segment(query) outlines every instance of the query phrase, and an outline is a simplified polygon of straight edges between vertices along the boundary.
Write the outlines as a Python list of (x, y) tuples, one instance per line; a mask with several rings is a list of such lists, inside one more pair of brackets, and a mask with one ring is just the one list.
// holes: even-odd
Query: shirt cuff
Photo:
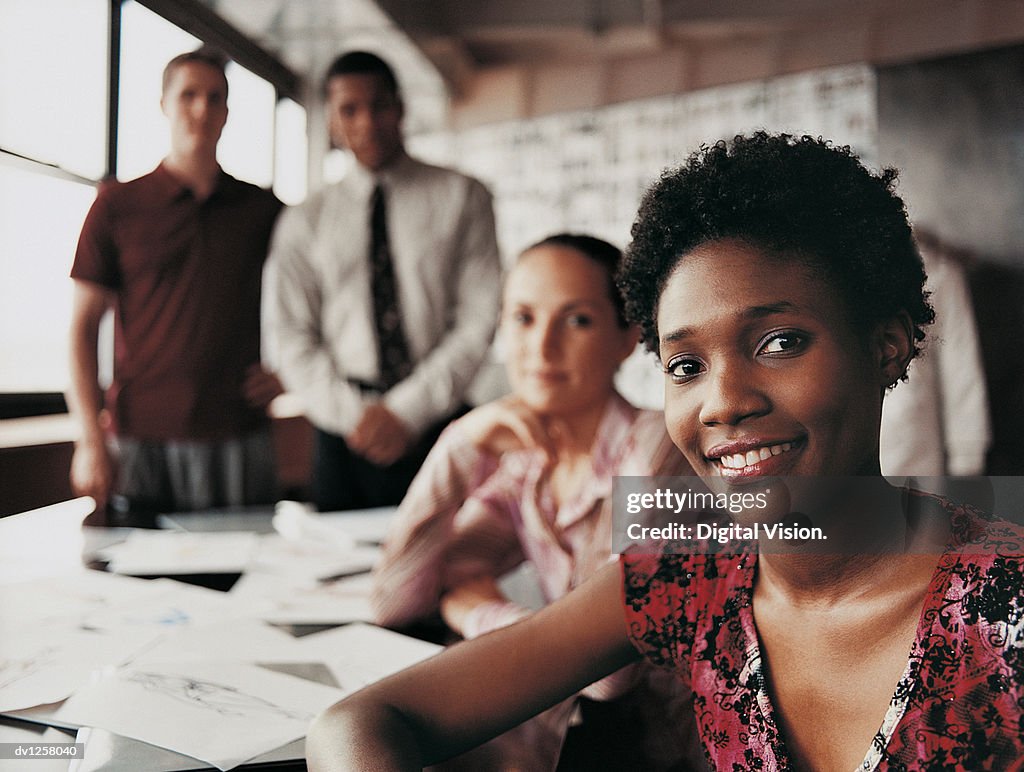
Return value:
[(946, 464), (948, 474), (955, 476), (975, 476), (984, 474), (986, 458), (985, 448), (979, 447), (968, 449), (959, 448), (959, 452), (948, 454)]
[(423, 396), (408, 388), (402, 388), (403, 384), (399, 384), (382, 396), (382, 402), (406, 427), (412, 434), (418, 438), (431, 426), (444, 417), (436, 415), (427, 408), (426, 401)]

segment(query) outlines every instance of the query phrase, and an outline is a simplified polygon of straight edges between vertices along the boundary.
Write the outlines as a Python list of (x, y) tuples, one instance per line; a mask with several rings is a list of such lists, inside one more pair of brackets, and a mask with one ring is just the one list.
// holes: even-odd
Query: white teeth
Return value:
[(742, 468), (743, 462), (743, 456), (724, 456), (719, 459), (722, 465), (728, 468)]
[(774, 456), (779, 455), (792, 449), (793, 444), (788, 442), (779, 445), (775, 445), (751, 450), (744, 453), (737, 453), (720, 457), (719, 462), (723, 467), (731, 469), (742, 469)]

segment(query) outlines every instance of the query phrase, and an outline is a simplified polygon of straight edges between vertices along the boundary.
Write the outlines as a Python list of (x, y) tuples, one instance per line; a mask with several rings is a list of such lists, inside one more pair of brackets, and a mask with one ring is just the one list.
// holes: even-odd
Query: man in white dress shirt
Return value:
[[(924, 355), (913, 360), (906, 382), (899, 383), (884, 399), (880, 440), (881, 472), (886, 475), (927, 477), (954, 476), (976, 476), (985, 474), (987, 452), (991, 442), (991, 425), (984, 365), (967, 276), (954, 252), (931, 235), (918, 230), (915, 234), (927, 271), (927, 288), (937, 319), (929, 330)], [(919, 480), (918, 484), (929, 489), (938, 482)], [(952, 491), (935, 491), (950, 495)]]
[(382, 59), (366, 52), (350, 52), (333, 61), (324, 83), (333, 145), (351, 150), (357, 162), (346, 178), (282, 213), (272, 242), (270, 281), (280, 374), (288, 390), (299, 395), (316, 430), (313, 495), (321, 511), (397, 504), (440, 430), (462, 406), (464, 394), (490, 346), (499, 303), (500, 266), (490, 194), (480, 182), (454, 171), (421, 163), (405, 154), (402, 132), (403, 105), (393, 71)]

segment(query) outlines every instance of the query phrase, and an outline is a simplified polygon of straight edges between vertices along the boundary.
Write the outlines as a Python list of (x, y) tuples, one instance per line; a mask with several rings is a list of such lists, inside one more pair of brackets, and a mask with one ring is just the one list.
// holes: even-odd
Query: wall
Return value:
[[(992, 473), (1017, 473), (1024, 465), (1024, 362), (1015, 345), (1024, 335), (1024, 152), (1024, 46), (887, 67), (845, 66), (591, 109), (518, 120), (416, 138), (410, 144), (419, 155), (462, 168), (487, 182), (495, 194), (500, 243), (507, 261), (531, 242), (557, 230), (588, 231), (624, 246), (640, 194), (664, 167), (678, 162), (704, 142), (760, 127), (826, 136), (855, 148), (869, 166), (895, 165), (902, 170), (900, 189), (915, 224), (937, 233), (952, 246), (976, 255), (968, 266), (993, 414), (994, 440), (988, 468)], [(625, 364), (618, 385), (634, 402), (658, 408), (662, 401), (662, 380), (652, 357), (638, 353)], [(488, 372), (491, 392), (479, 391), (475, 399), (489, 398), (500, 385), (500, 365), (493, 363)]]
[(878, 147), (881, 160), (902, 170), (900, 189), (906, 199), (912, 219), (955, 247), (969, 249), (989, 259), (1012, 265), (1024, 260), (1024, 129), (1024, 46), (878, 69)]
[[(629, 229), (642, 193), (664, 168), (678, 163), (702, 144), (757, 128), (821, 135), (854, 147), (870, 165), (876, 156), (875, 83), (873, 71), (865, 65), (853, 65), (627, 103), (414, 138), (409, 142), (412, 151), (421, 157), (457, 167), (485, 181), (494, 192), (500, 244), (506, 261), (511, 261), (521, 249), (551, 233), (566, 230), (588, 232), (622, 246), (628, 241)], [(628, 360), (620, 374), (620, 389), (637, 403), (659, 408), (662, 403), (662, 379), (652, 356), (638, 353)], [(475, 400), (490, 398), (501, 383), (496, 364), (486, 373), (492, 394), (481, 388), (472, 395)]]

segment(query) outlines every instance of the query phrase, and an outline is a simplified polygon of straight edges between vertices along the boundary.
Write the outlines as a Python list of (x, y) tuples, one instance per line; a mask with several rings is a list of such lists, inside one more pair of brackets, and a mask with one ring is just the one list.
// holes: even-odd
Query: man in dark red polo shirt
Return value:
[[(102, 186), (83, 227), (71, 274), (75, 282), (71, 334), (71, 385), (67, 401), (82, 426), (71, 466), (71, 483), (77, 494), (94, 496), (100, 509), (110, 501), (108, 523), (147, 524), (155, 513), (272, 502), (276, 490), (267, 405), (281, 390), (276, 377), (261, 368), (259, 332), (261, 276), (273, 223), (281, 205), (273, 194), (227, 175), (216, 162), (216, 148), (228, 114), (224, 57), (206, 48), (174, 58), (165, 68), (161, 106), (171, 127), (171, 152), (153, 172), (135, 180)], [(100, 320), (108, 308), (114, 307), (114, 377), (104, 403), (98, 383), (97, 340)]]

